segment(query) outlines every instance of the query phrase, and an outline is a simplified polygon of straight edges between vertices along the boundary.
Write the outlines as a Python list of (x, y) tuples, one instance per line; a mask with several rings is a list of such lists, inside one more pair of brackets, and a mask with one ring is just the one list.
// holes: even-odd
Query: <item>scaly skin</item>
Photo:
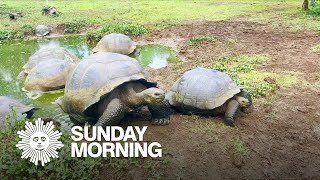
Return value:
[(153, 105), (149, 105), (148, 108), (152, 115), (152, 124), (155, 125), (165, 125), (169, 124), (170, 120), (170, 115), (171, 113), (170, 106), (167, 100), (163, 100), (161, 103)]
[(251, 95), (247, 92), (243, 90), (241, 90), (241, 92), (237, 94), (222, 105), (212, 110), (204, 110), (196, 108), (189, 106), (185, 106), (181, 105), (173, 108), (178, 111), (184, 113), (182, 114), (192, 115), (192, 114), (196, 115), (205, 116), (209, 116), (224, 115), (224, 122), (229, 126), (234, 126), (235, 119), (239, 111), (240, 110), (247, 113), (251, 112), (253, 108), (253, 105)]
[[(98, 121), (92, 123), (98, 126), (102, 126), (117, 125), (122, 120), (126, 113), (130, 112), (134, 109), (144, 106), (148, 106), (153, 118), (152, 123), (158, 125), (164, 125), (169, 123), (170, 117), (170, 109), (168, 104), (162, 102), (164, 98), (164, 92), (157, 88), (148, 88), (141, 83), (137, 82), (130, 82), (122, 85), (118, 87), (92, 107), (86, 112), (88, 116), (95, 117)], [(150, 95), (154, 95), (151, 98)]]

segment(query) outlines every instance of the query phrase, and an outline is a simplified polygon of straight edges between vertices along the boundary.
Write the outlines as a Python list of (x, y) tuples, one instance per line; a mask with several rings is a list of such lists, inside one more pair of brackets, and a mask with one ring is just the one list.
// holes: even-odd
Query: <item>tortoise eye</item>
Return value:
[(158, 93), (153, 94), (156, 96), (160, 96), (162, 94)]

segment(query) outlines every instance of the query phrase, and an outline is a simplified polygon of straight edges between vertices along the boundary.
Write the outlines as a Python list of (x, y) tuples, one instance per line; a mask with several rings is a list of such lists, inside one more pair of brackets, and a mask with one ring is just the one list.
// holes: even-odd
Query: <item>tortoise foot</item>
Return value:
[(224, 122), (227, 126), (234, 127), (235, 127), (234, 123), (235, 123), (234, 119), (232, 118), (225, 118)]
[(169, 124), (170, 120), (170, 118), (155, 118), (157, 119), (152, 119), (151, 123), (154, 125), (165, 125)]

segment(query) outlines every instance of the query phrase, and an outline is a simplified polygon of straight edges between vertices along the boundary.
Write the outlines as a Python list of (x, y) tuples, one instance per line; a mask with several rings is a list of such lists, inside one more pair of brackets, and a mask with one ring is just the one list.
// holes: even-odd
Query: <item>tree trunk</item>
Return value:
[(305, 10), (309, 10), (309, 4), (308, 0), (304, 0), (303, 4), (302, 5), (302, 9)]

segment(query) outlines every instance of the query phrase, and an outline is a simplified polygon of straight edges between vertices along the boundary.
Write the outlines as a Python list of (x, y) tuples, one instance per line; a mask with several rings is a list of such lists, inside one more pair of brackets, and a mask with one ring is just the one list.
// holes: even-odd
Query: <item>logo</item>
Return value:
[(30, 157), (30, 161), (36, 165), (37, 165), (40, 160), (43, 167), (46, 163), (50, 162), (50, 158), (58, 158), (58, 154), (57, 149), (63, 148), (63, 144), (59, 141), (58, 141), (62, 134), (62, 133), (58, 131), (54, 131), (54, 126), (52, 121), (44, 125), (44, 120), (43, 122), (40, 117), (39, 119), (35, 121), (35, 124), (31, 123), (32, 122), (27, 121), (25, 126), (25, 130), (19, 131), (17, 133), (21, 139), (16, 146), (17, 147), (22, 150), (22, 154), (21, 158), (26, 159)]

